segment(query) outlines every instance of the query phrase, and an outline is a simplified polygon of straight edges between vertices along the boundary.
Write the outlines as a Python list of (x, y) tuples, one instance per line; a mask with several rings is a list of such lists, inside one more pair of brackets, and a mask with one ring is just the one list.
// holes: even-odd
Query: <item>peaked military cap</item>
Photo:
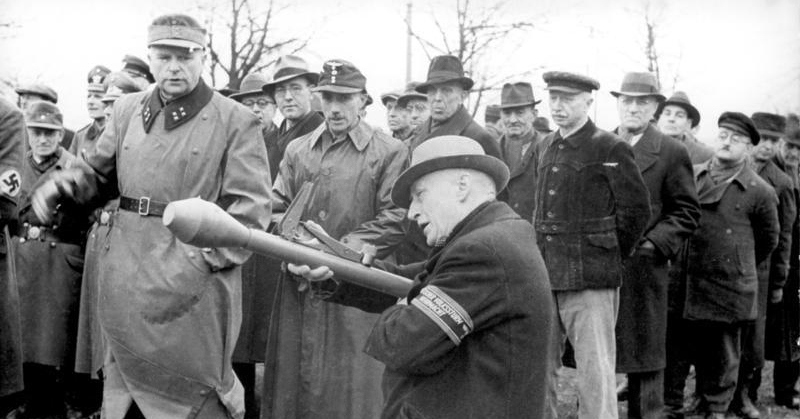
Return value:
[(50, 87), (43, 84), (37, 83), (33, 83), (31, 84), (23, 85), (14, 89), (17, 94), (30, 94), (37, 95), (43, 98), (43, 99), (51, 101), (53, 103), (57, 103), (58, 99), (58, 95), (55, 90)]
[(542, 101), (535, 100), (531, 84), (526, 82), (519, 82), (515, 83), (507, 83), (503, 85), (501, 96), (501, 102), (498, 109), (506, 109), (524, 106), (534, 106)]
[(718, 120), (718, 126), (719, 126), (749, 137), (753, 145), (757, 145), (760, 140), (760, 135), (752, 120), (744, 114), (739, 112), (723, 112)]
[(786, 119), (784, 116), (765, 112), (756, 112), (752, 114), (751, 119), (759, 132), (762, 134), (777, 137), (782, 137), (786, 129)]
[(135, 56), (131, 55), (125, 55), (123, 59), (124, 65), (122, 70), (126, 72), (130, 73), (135, 76), (143, 77), (151, 83), (154, 83), (155, 81), (154, 77), (151, 72), (148, 64), (143, 60)]
[(590, 92), (600, 89), (600, 83), (594, 79), (580, 74), (561, 71), (548, 71), (543, 74), (543, 80), (547, 85), (546, 90), (551, 91), (560, 91), (569, 93)]
[(319, 73), (311, 72), (306, 61), (297, 56), (291, 55), (287, 55), (278, 58), (272, 80), (268, 82), (263, 86), (263, 90), (269, 95), (273, 95), (274, 91), (278, 84), (288, 81), (295, 78), (302, 77), (306, 79), (311, 84), (317, 85), (320, 76)]
[[(240, 85), (240, 90), (227, 96), (234, 100), (239, 101), (243, 100), (245, 97), (255, 95), (264, 95), (263, 86), (268, 82), (267, 78), (260, 74), (256, 73), (252, 73), (245, 76)], [(270, 96), (269, 101), (273, 101)]]
[(625, 74), (619, 91), (613, 91), (609, 92), (616, 98), (622, 95), (636, 97), (653, 96), (660, 102), (666, 101), (666, 97), (660, 93), (659, 83), (654, 74), (649, 72), (630, 72)]
[(189, 16), (181, 14), (168, 14), (156, 18), (148, 29), (148, 46), (170, 46), (191, 49), (204, 49), (206, 42), (206, 30), (202, 28), (196, 20)]
[(63, 115), (57, 106), (51, 102), (43, 101), (34, 101), (28, 108), (25, 113), (26, 126), (56, 130), (63, 130)]
[(683, 108), (687, 113), (692, 122), (692, 128), (696, 127), (699, 124), (701, 116), (697, 108), (692, 105), (686, 93), (682, 91), (676, 91), (670, 98), (660, 104), (657, 111), (654, 116), (657, 120), (659, 118), (665, 106), (670, 105), (677, 106)]
[(441, 55), (433, 58), (430, 63), (427, 75), (427, 80), (416, 87), (416, 91), (422, 93), (426, 93), (428, 88), (433, 85), (454, 81), (461, 83), (465, 90), (469, 90), (474, 86), (474, 81), (470, 78), (465, 76), (463, 66), (461, 62), (457, 57), (450, 55)]
[(342, 93), (346, 94), (366, 92), (366, 79), (359, 69), (349, 62), (341, 59), (333, 59), (326, 61), (323, 65), (323, 70), (320, 76), (317, 86), (311, 89), (316, 92), (325, 92)]
[(410, 81), (406, 86), (406, 88), (403, 94), (397, 98), (398, 106), (406, 107), (409, 101), (414, 99), (419, 100), (427, 101), (427, 95), (420, 93), (416, 91), (416, 87), (420, 85), (422, 82)]
[(105, 93), (107, 86), (105, 82), (106, 77), (111, 73), (111, 70), (104, 66), (100, 65), (95, 65), (89, 72), (87, 77), (88, 85), (88, 91), (92, 92), (101, 93)]
[(131, 76), (121, 70), (120, 72), (113, 72), (106, 77), (106, 82), (108, 86), (105, 94), (101, 100), (104, 102), (115, 102), (121, 95), (141, 91), (141, 88), (136, 83)]

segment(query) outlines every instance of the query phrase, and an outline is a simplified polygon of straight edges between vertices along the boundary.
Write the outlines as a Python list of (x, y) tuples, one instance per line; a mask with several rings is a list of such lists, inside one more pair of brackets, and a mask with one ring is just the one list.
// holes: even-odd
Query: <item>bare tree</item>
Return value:
[(520, 73), (508, 74), (497, 70), (499, 58), (491, 54), (500, 41), (507, 42), (510, 36), (523, 33), (534, 27), (534, 24), (528, 21), (505, 21), (502, 11), (505, 1), (499, 0), (489, 3), (466, 0), (455, 0), (455, 26), (449, 26), (432, 13), (433, 21), (439, 35), (438, 39), (428, 39), (414, 30), (406, 18), (406, 24), (410, 33), (418, 42), (429, 60), (435, 55), (449, 54), (458, 57), (464, 65), (465, 70), (475, 82), (471, 104), (473, 117), (477, 112), (485, 95), (488, 91), (499, 89), (502, 84), (512, 79), (517, 79), (531, 74), (533, 70)]
[(664, 43), (664, 33), (668, 32), (665, 28), (664, 10), (665, 4), (660, 2), (657, 7), (652, 0), (646, 0), (641, 3), (641, 8), (633, 13), (639, 15), (644, 24), (643, 37), (644, 41), (642, 46), (647, 69), (655, 75), (663, 90), (665, 81), (669, 81), (671, 85), (671, 90), (675, 90), (680, 78), (680, 70), (683, 54), (681, 50), (665, 53), (663, 45), (671, 46), (669, 42)]
[(292, 54), (306, 48), (311, 36), (303, 38), (293, 36), (282, 38), (275, 33), (276, 18), (288, 7), (278, 5), (272, 0), (265, 1), (249, 0), (230, 0), (225, 7), (213, 2), (200, 8), (206, 18), (206, 26), (209, 30), (208, 47), (210, 57), (209, 64), (212, 84), (217, 86), (217, 78), (221, 75), (227, 78), (227, 87), (238, 89), (242, 80), (246, 75), (263, 71), (275, 62), (279, 54)]

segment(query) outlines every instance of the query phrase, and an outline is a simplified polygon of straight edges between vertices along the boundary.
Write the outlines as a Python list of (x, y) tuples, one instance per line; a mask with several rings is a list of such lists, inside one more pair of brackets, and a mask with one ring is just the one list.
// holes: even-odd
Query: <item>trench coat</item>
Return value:
[(635, 161), (631, 147), (613, 134), (597, 128), (589, 119), (579, 130), (565, 138), (557, 131), (547, 136), (540, 149), (544, 150), (538, 159), (536, 197), (534, 223), (537, 233), (537, 241), (548, 270), (553, 291), (613, 288), (620, 287), (622, 275), (622, 259), (630, 256), (650, 220), (650, 202), (647, 189)]
[(700, 212), (693, 175), (692, 165), (686, 148), (677, 141), (663, 134), (652, 124), (647, 127), (642, 136), (633, 146), (635, 160), (649, 193), (651, 216), (642, 240), (648, 240), (654, 244), (656, 251), (638, 248), (632, 257), (623, 260), (622, 283), (620, 290), (619, 310), (616, 327), (617, 356), (616, 367), (618, 373), (629, 373), (653, 371), (665, 368), (666, 362), (665, 344), (666, 338), (668, 273), (669, 269), (668, 261), (675, 260), (683, 244), (697, 226)]
[[(800, 295), (800, 233), (800, 219), (796, 216), (793, 220), (791, 228), (791, 244), (788, 257), (789, 267), (786, 281), (783, 287), (783, 298), (781, 302), (767, 305), (765, 341), (765, 358), (774, 361), (795, 361), (800, 359)], [(772, 160), (776, 165), (787, 174), (792, 182), (792, 189), (796, 206), (800, 212), (800, 183), (798, 183), (798, 168), (787, 165), (779, 155)]]
[(480, 205), (456, 225), (444, 245), (435, 248), (426, 263), (387, 269), (409, 277), (415, 274), (414, 286), (406, 298), (395, 304), (397, 298), (365, 297), (377, 293), (344, 282), (328, 300), (382, 313), (372, 329), (364, 351), (387, 366), (382, 383), (386, 400), (381, 417), (386, 419), (403, 418), (465, 419), (470, 418), (544, 418), (549, 362), (550, 340), (555, 317), (555, 307), (544, 263), (535, 243), (535, 232), (530, 222), (522, 220), (506, 203), (494, 201)]
[[(261, 414), (263, 418), (331, 419), (376, 418), (383, 404), (380, 387), (383, 366), (361, 352), (369, 331), (378, 316), (352, 308), (324, 302), (300, 291), (294, 279), (284, 275), (279, 285), (279, 302), (272, 315), (266, 363), (275, 365), (275, 375), (265, 375)], [(305, 209), (303, 219), (317, 222), (332, 237), (360, 251), (362, 242), (376, 245), (378, 258), (386, 257), (403, 238), (401, 222), (406, 213), (391, 202), (390, 193), (393, 183), (408, 163), (408, 146), (360, 121), (345, 138), (323, 149), (323, 142), (332, 140), (325, 123), (312, 132), (289, 143), (274, 188), (292, 200), (304, 182), (314, 180), (316, 188)]]
[(10, 235), (6, 225), (13, 221), (16, 216), (16, 203), (21, 190), (20, 177), (24, 146), (26, 139), (24, 118), (21, 112), (11, 103), (0, 96), (0, 221), (2, 225), (0, 237), (0, 331), (0, 397), (22, 390), (23, 386), (22, 373), (22, 339), (20, 327), (19, 297), (13, 249), (10, 243)]
[(504, 162), (510, 167), (510, 177), (506, 189), (507, 193), (503, 200), (525, 220), (532, 222), (535, 203), (536, 173), (537, 168), (536, 161), (537, 156), (536, 149), (538, 144), (543, 140), (544, 136), (533, 129), (530, 134), (530, 144), (520, 156), (512, 156), (511, 153), (519, 153), (521, 149), (512, 146), (512, 141), (504, 134), (499, 140)]
[[(231, 356), (241, 324), (241, 264), (251, 255), (242, 249), (220, 248), (201, 249), (180, 242), (166, 228), (159, 217), (121, 209), (113, 214), (108, 240), (98, 268), (99, 284), (98, 317), (106, 346), (103, 416), (110, 419), (123, 418), (133, 400), (147, 417), (182, 418), (209, 411), (235, 418), (243, 417), (243, 390), (231, 367)], [(161, 203), (198, 196), (225, 208), (228, 213), (248, 227), (266, 229), (270, 217), (269, 178), (263, 170), (268, 161), (257, 118), (240, 105), (211, 90), (201, 79), (192, 92), (165, 105), (161, 101), (158, 89), (123, 96), (115, 103), (113, 117), (81, 168), (79, 195), (104, 202), (115, 194), (134, 199), (145, 197)]]
[[(684, 319), (730, 323), (755, 319), (757, 315), (757, 264), (766, 259), (777, 245), (780, 228), (778, 218), (778, 198), (773, 188), (745, 164), (739, 172), (728, 185), (718, 202), (701, 203), (701, 216), (699, 226), (689, 240), (686, 291), (683, 315)], [(700, 185), (703, 177), (709, 176), (708, 164), (694, 165), (696, 183)]]

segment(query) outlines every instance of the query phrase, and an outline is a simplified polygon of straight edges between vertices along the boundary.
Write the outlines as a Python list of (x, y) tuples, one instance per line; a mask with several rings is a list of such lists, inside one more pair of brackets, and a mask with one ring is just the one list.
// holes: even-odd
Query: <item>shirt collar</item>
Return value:
[[(347, 138), (351, 140), (356, 149), (360, 152), (364, 150), (368, 145), (373, 134), (373, 129), (361, 119), (347, 134)], [(322, 137), (322, 135), (318, 135), (311, 145), (313, 149), (318, 144)], [(327, 131), (327, 128), (321, 132)]]
[(154, 88), (142, 111), (142, 118), (145, 132), (149, 132), (159, 112), (164, 111), (164, 127), (167, 132), (192, 119), (198, 114), (203, 107), (208, 104), (213, 96), (214, 91), (206, 85), (201, 78), (198, 84), (192, 92), (169, 103), (164, 105), (160, 96), (160, 91), (158, 87)]

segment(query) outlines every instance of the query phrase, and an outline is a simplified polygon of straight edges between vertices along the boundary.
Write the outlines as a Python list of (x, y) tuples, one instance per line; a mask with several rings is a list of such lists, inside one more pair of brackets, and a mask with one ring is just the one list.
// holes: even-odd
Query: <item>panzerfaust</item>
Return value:
[(163, 217), (163, 224), (182, 242), (199, 247), (226, 247), (243, 248), (261, 254), (274, 257), (291, 263), (308, 265), (312, 267), (327, 266), (335, 273), (336, 278), (391, 295), (404, 298), (412, 286), (412, 281), (406, 278), (367, 266), (363, 264), (296, 243), (269, 233), (249, 228), (243, 225), (217, 205), (198, 198), (170, 202), (166, 208)]

